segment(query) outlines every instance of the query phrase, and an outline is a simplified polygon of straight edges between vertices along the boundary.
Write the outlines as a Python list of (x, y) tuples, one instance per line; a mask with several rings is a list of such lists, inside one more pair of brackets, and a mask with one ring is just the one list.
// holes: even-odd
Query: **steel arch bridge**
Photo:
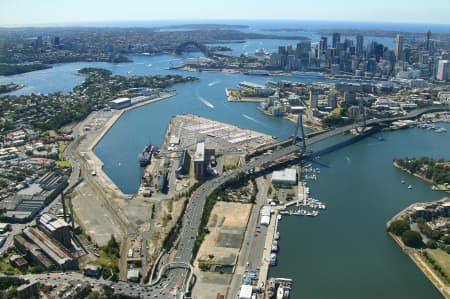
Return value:
[(181, 55), (184, 52), (191, 47), (195, 47), (196, 48), (200, 51), (204, 53), (205, 56), (209, 56), (212, 54), (211, 53), (208, 47), (205, 45), (201, 43), (194, 41), (187, 41), (182, 43), (176, 47), (175, 52), (177, 55)]

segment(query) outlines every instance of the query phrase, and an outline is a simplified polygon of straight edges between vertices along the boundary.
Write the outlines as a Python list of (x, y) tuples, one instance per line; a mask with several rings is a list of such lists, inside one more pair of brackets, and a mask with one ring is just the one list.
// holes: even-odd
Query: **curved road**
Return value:
[[(294, 144), (276, 151), (269, 155), (262, 155), (252, 160), (248, 163), (236, 169), (227, 172), (220, 176), (206, 182), (193, 192), (186, 209), (182, 222), (182, 227), (179, 238), (177, 250), (172, 263), (186, 264), (190, 264), (195, 241), (199, 229), (205, 203), (207, 198), (216, 189), (231, 179), (242, 173), (245, 173), (255, 168), (264, 166), (271, 162), (294, 153), (299, 153), (302, 145)], [(113, 286), (116, 292), (131, 295), (136, 295), (148, 298), (182, 298), (189, 289), (190, 286), (185, 284), (191, 270), (176, 268), (170, 270), (167, 277), (157, 284), (152, 286), (132, 285), (124, 282), (110, 283), (109, 285)], [(448, 107), (433, 107), (429, 108), (418, 109), (404, 116), (391, 118), (377, 119), (372, 119), (367, 121), (367, 125), (371, 125), (405, 119), (414, 118), (422, 114), (439, 110), (448, 110)], [(358, 127), (358, 123), (335, 129), (313, 137), (306, 140), (307, 146)], [(68, 159), (72, 162), (73, 152), (73, 146), (69, 146), (66, 153)], [(75, 172), (80, 166), (75, 163), (73, 163)], [(112, 213), (120, 220), (122, 219), (115, 213)], [(158, 277), (163, 275), (159, 272)], [(162, 266), (163, 270), (167, 267)], [(77, 137), (74, 143), (78, 141)]]

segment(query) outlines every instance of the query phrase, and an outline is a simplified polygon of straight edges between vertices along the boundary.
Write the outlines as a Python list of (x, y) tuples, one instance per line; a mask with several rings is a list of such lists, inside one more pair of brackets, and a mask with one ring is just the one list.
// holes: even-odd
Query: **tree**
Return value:
[(101, 297), (100, 298), (100, 293), (98, 291), (94, 291), (90, 293), (86, 298), (87, 299), (100, 299)]
[(392, 221), (388, 229), (388, 231), (398, 236), (400, 236), (406, 231), (410, 229), (409, 223), (407, 220), (403, 219)]
[(437, 247), (437, 242), (433, 240), (429, 240), (426, 245), (428, 249), (429, 248), (432, 249), (436, 249)]
[(402, 240), (405, 245), (410, 247), (417, 248), (421, 247), (423, 243), (422, 242), (422, 238), (418, 232), (407, 230), (401, 235)]

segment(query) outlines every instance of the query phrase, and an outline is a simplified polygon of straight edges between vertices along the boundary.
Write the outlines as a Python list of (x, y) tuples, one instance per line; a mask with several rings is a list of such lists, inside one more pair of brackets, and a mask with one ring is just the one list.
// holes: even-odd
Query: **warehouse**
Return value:
[(296, 169), (290, 168), (288, 168), (281, 171), (274, 171), (272, 174), (272, 183), (277, 184), (286, 184), (293, 185), (297, 183), (297, 174)]

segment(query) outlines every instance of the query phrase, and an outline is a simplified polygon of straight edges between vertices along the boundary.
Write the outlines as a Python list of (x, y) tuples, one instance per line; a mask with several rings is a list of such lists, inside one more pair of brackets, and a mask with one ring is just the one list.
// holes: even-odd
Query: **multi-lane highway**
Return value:
[[(174, 261), (179, 262), (190, 263), (195, 240), (200, 224), (204, 205), (207, 197), (216, 189), (231, 179), (242, 173), (245, 173), (255, 168), (261, 167), (281, 158), (300, 151), (302, 145), (294, 144), (278, 150), (269, 155), (263, 155), (236, 169), (227, 172), (220, 176), (208, 181), (199, 187), (193, 194), (187, 206), (182, 225), (178, 248), (175, 257)], [(185, 284), (189, 271), (184, 269), (176, 269), (168, 282), (167, 286), (173, 290), (177, 290), (177, 296), (181, 297), (183, 293), (189, 289), (189, 286)], [(414, 118), (422, 114), (444, 109), (441, 107), (433, 107), (429, 108), (418, 109), (411, 112), (406, 115), (392, 118), (372, 119), (367, 121), (367, 125), (372, 125), (406, 119)], [(354, 124), (335, 129), (313, 137), (306, 141), (307, 146), (321, 141), (331, 137), (353, 129), (359, 127), (361, 124)]]
[[(173, 259), (173, 261), (179, 265), (190, 265), (194, 245), (200, 225), (206, 198), (226, 182), (240, 174), (248, 172), (253, 169), (261, 167), (279, 159), (294, 153), (298, 153), (301, 149), (301, 145), (294, 144), (275, 151), (268, 155), (263, 155), (256, 158), (236, 169), (227, 172), (217, 177), (206, 182), (193, 192), (185, 211), (182, 221), (182, 227)], [(139, 297), (150, 298), (182, 298), (190, 287), (187, 282), (191, 276), (192, 272), (190, 267), (160, 267), (160, 269), (164, 268), (169, 270), (166, 277), (159, 280), (156, 284), (143, 286), (141, 285), (131, 285), (126, 283), (120, 282), (112, 284), (116, 292)], [(442, 107), (436, 108), (428, 108), (418, 109), (404, 116), (391, 118), (379, 119), (372, 119), (367, 121), (367, 125), (372, 125), (417, 117), (422, 114), (444, 109)], [(350, 130), (360, 126), (359, 124), (354, 124), (338, 128), (310, 138), (306, 140), (306, 146), (323, 140)], [(71, 146), (66, 154), (69, 154), (68, 159), (70, 159), (71, 155), (79, 155), (79, 153), (73, 153)], [(94, 181), (91, 183), (95, 189), (99, 188)], [(120, 219), (114, 210), (113, 215), (117, 216), (120, 224)], [(70, 161), (75, 163), (74, 171), (76, 169), (77, 161)], [(81, 169), (85, 172), (87, 169), (81, 165)], [(159, 278), (163, 276), (162, 273), (158, 273)], [(82, 158), (77, 156), (75, 160)], [(163, 259), (167, 264), (167, 258)]]

